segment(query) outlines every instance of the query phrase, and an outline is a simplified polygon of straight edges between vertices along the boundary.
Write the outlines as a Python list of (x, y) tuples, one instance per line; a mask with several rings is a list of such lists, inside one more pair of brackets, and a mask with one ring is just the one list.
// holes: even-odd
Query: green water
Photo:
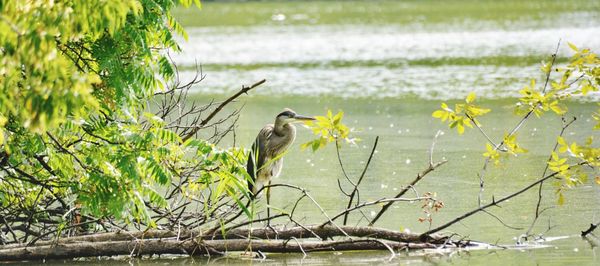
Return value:
[[(496, 140), (520, 120), (511, 113), (518, 90), (532, 78), (540, 78), (538, 63), (553, 52), (559, 39), (600, 51), (600, 1), (461, 1), (301, 1), (226, 3), (204, 2), (202, 11), (181, 9), (176, 13), (190, 34), (189, 41), (182, 45), (183, 54), (175, 56), (184, 80), (193, 74), (194, 63), (202, 64), (206, 80), (194, 89), (194, 99), (206, 103), (210, 98), (223, 99), (239, 87), (265, 78), (269, 81), (229, 108), (243, 107), (236, 133), (235, 145), (249, 146), (258, 130), (286, 106), (302, 114), (321, 115), (328, 109), (345, 111), (346, 122), (362, 140), (358, 145), (342, 148), (342, 156), (350, 176), (356, 177), (362, 170), (375, 137), (380, 136), (380, 143), (362, 187), (361, 200), (371, 200), (393, 195), (427, 166), (429, 147), (437, 130), (444, 130), (437, 143), (434, 159), (448, 159), (448, 163), (426, 177), (416, 188), (421, 193), (431, 191), (444, 201), (445, 207), (433, 216), (434, 227), (476, 207), (479, 188), (477, 174), (483, 165), (484, 138), (472, 129), (461, 137), (430, 117), (441, 101), (462, 98), (472, 90), (485, 99), (480, 103), (494, 111), (481, 120), (485, 130)], [(499, 265), (564, 264), (591, 265), (600, 263), (598, 250), (576, 235), (591, 223), (600, 220), (600, 187), (587, 184), (566, 192), (566, 205), (557, 206), (553, 185), (545, 186), (543, 207), (553, 207), (546, 211), (533, 231), (556, 241), (547, 242), (548, 248), (475, 251), (448, 254), (401, 254), (390, 262), (396, 264), (486, 264)], [(540, 177), (561, 125), (560, 117), (548, 115), (541, 119), (531, 118), (519, 132), (518, 138), (529, 153), (508, 160), (504, 166), (490, 169), (487, 175), (484, 196), (486, 202), (519, 189)], [(274, 181), (306, 187), (331, 215), (345, 207), (345, 198), (337, 189), (337, 178), (343, 178), (332, 146), (316, 154), (300, 150), (299, 145), (310, 138), (310, 131), (299, 128), (297, 141), (286, 157), (283, 174)], [(488, 214), (478, 214), (445, 230), (476, 240), (513, 245), (532, 221), (538, 191), (533, 190), (490, 210), (510, 226), (526, 228), (519, 230), (509, 229)], [(388, 252), (311, 253), (305, 260), (298, 254), (271, 254), (265, 264), (378, 264), (387, 262)], [(416, 221), (422, 214), (419, 204), (397, 203), (380, 221), (379, 225), (390, 229), (420, 232), (427, 230), (430, 225)], [(570, 115), (579, 119), (566, 133), (567, 139), (581, 141), (584, 136), (599, 134), (591, 131), (590, 115), (597, 107), (598, 94), (569, 103)], [(187, 259), (145, 260), (143, 264), (162, 264), (213, 263), (250, 264), (245, 259)], [(297, 212), (297, 219), (308, 224), (326, 220), (315, 207), (306, 202)], [(289, 207), (298, 193), (283, 189), (274, 189), (273, 206)], [(562, 44), (558, 61), (563, 62), (569, 55), (567, 46)], [(378, 207), (363, 210), (368, 217)], [(355, 213), (351, 223), (359, 222), (361, 216)], [(228, 138), (221, 145), (231, 145), (234, 139)]]

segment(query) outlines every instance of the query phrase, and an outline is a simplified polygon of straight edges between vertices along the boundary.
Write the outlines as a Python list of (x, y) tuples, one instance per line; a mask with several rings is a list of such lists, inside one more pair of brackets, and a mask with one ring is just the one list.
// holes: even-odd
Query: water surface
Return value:
[[(362, 188), (361, 200), (371, 200), (393, 195), (427, 166), (429, 147), (437, 130), (445, 131), (436, 144), (435, 160), (448, 159), (448, 163), (425, 178), (416, 188), (420, 192), (435, 192), (446, 206), (432, 218), (434, 227), (476, 207), (479, 180), (477, 174), (483, 165), (484, 137), (472, 130), (460, 137), (430, 116), (442, 100), (456, 100), (474, 91), (484, 99), (481, 104), (494, 110), (480, 121), (492, 138), (498, 139), (520, 120), (512, 112), (518, 91), (532, 78), (540, 79), (539, 63), (553, 53), (559, 40), (563, 43), (559, 50), (559, 62), (563, 63), (570, 54), (566, 45), (567, 41), (600, 51), (600, 2), (596, 1), (394, 1), (294, 2), (204, 3), (202, 11), (180, 10), (177, 15), (188, 29), (189, 41), (182, 44), (183, 54), (174, 56), (185, 80), (194, 73), (194, 64), (201, 64), (207, 79), (196, 87), (193, 98), (201, 102), (225, 98), (241, 86), (266, 78), (267, 82), (231, 107), (244, 107), (236, 132), (236, 145), (249, 146), (258, 130), (286, 106), (304, 114), (324, 114), (327, 109), (346, 111), (345, 121), (362, 141), (357, 145), (342, 148), (342, 156), (350, 175), (356, 177), (362, 170), (375, 137), (381, 136), (380, 144)], [(560, 239), (547, 243), (550, 248), (476, 251), (440, 255), (424, 254), (402, 254), (391, 263), (410, 264), (564, 264), (591, 265), (600, 263), (597, 248), (576, 236), (591, 223), (600, 220), (600, 190), (597, 185), (585, 184), (567, 192), (567, 203), (556, 207), (555, 187), (548, 183), (544, 189), (544, 207), (549, 207), (534, 229), (535, 233)], [(546, 115), (541, 119), (531, 118), (517, 136), (529, 153), (508, 160), (503, 166), (488, 170), (484, 195), (485, 203), (517, 190), (540, 177), (561, 125), (560, 117)], [(275, 181), (306, 187), (331, 215), (345, 207), (345, 197), (337, 191), (337, 179), (343, 178), (332, 146), (316, 154), (300, 150), (299, 144), (309, 139), (311, 133), (301, 128), (296, 143), (286, 157), (283, 175)], [(490, 215), (478, 214), (444, 231), (482, 241), (512, 245), (531, 223), (538, 192), (533, 190), (490, 210), (508, 225), (525, 229), (511, 230)], [(305, 260), (300, 254), (269, 255), (265, 264), (373, 264), (387, 262), (388, 252), (311, 253)], [(423, 232), (431, 226), (416, 219), (423, 215), (419, 203), (396, 204), (378, 225), (391, 229)], [(569, 103), (569, 115), (579, 119), (565, 134), (569, 140), (583, 141), (584, 136), (599, 134), (591, 131), (590, 113), (597, 109), (598, 94)], [(249, 264), (244, 259), (149, 260), (142, 263), (214, 263)], [(323, 222), (325, 218), (307, 202), (298, 211), (300, 221), (307, 223)], [(295, 192), (276, 188), (273, 195), (274, 206), (287, 207), (293, 203)], [(352, 216), (352, 223), (364, 222), (359, 214)], [(379, 207), (363, 210), (366, 217)], [(227, 139), (222, 145), (233, 145), (233, 139)]]

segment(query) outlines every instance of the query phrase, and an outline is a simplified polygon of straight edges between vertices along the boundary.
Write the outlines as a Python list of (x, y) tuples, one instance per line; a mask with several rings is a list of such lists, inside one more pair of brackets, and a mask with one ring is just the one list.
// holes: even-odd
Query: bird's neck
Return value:
[(290, 133), (295, 133), (295, 128), (292, 124), (288, 123), (282, 124), (276, 123), (274, 127), (274, 133), (279, 136), (284, 136), (289, 134)]

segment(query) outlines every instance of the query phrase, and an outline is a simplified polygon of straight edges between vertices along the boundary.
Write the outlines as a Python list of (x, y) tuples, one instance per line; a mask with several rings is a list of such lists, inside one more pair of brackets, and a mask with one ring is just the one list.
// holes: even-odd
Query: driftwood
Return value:
[[(469, 242), (451, 241), (445, 237), (437, 235), (428, 236), (425, 240), (420, 234), (406, 233), (371, 227), (359, 227), (343, 226), (341, 231), (335, 226), (316, 226), (295, 227), (278, 230), (271, 228), (259, 228), (254, 230), (243, 228), (231, 230), (225, 234), (203, 235), (198, 231), (176, 232), (178, 231), (151, 230), (143, 232), (128, 232), (106, 233), (92, 235), (63, 238), (57, 241), (41, 241), (31, 246), (23, 245), (5, 245), (0, 250), (0, 261), (12, 261), (50, 259), (58, 259), (97, 256), (130, 255), (174, 254), (199, 255), (222, 255), (228, 252), (247, 251), (276, 252), (305, 252), (331, 250), (392, 250), (434, 248), (441, 246), (467, 246)], [(333, 240), (338, 237), (345, 239)], [(346, 233), (349, 237), (344, 237)], [(317, 236), (321, 239), (316, 240)]]
[(423, 238), (420, 234), (399, 232), (381, 228), (369, 227), (364, 226), (360, 227), (346, 226), (341, 226), (342, 231), (332, 225), (322, 226), (313, 226), (293, 227), (280, 230), (269, 228), (258, 228), (254, 229), (242, 228), (238, 228), (228, 231), (224, 235), (220, 232), (210, 235), (205, 235), (199, 230), (182, 231), (154, 230), (131, 232), (122, 231), (116, 232), (95, 234), (62, 238), (56, 241), (49, 240), (45, 241), (39, 241), (33, 245), (21, 244), (15, 244), (0, 246), (0, 251), (8, 249), (32, 246), (37, 246), (60, 245), (73, 243), (94, 242), (128, 241), (152, 239), (169, 239), (173, 238), (186, 240), (190, 238), (206, 240), (230, 239), (246, 239), (249, 237), (261, 239), (290, 239), (315, 238), (326, 239), (341, 236), (345, 236), (344, 232), (352, 237), (363, 237), (400, 242), (417, 242), (426, 241), (438, 244), (443, 243), (447, 240), (444, 236), (438, 235), (433, 235)]
[(28, 247), (23, 247), (0, 250), (0, 261), (17, 261), (51, 259), (64, 259), (68, 258), (123, 255), (183, 254), (188, 255), (222, 255), (227, 252), (253, 251), (285, 253), (292, 252), (298, 253), (302, 252), (344, 250), (390, 250), (436, 248), (437, 245), (430, 243), (412, 243), (385, 241), (372, 239), (329, 241), (309, 241), (273, 240), (247, 240), (243, 239), (221, 240), (202, 240), (151, 239), (147, 240), (119, 241), (88, 242)]

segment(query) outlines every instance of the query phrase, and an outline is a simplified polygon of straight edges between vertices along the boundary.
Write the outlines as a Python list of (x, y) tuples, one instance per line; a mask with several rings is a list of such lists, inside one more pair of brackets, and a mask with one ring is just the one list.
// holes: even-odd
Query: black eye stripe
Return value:
[(294, 113), (293, 113), (289, 111), (285, 111), (281, 113), (276, 117), (284, 116), (289, 117), (293, 117), (295, 116)]

